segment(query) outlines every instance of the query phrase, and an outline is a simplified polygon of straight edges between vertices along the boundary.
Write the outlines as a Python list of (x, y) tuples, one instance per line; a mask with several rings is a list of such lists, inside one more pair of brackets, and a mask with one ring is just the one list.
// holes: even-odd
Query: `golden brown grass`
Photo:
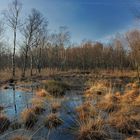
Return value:
[(108, 93), (111, 86), (109, 82), (105, 80), (100, 80), (95, 82), (93, 82), (95, 83), (91, 85), (90, 89), (89, 89), (85, 92), (85, 96), (88, 97), (94, 97), (103, 96), (107, 93)]
[(136, 129), (140, 127), (140, 115), (127, 114), (123, 112), (118, 112), (113, 114), (112, 114), (109, 119), (109, 124), (117, 129), (119, 132), (127, 134), (133, 134)]
[(43, 89), (39, 89), (41, 90), (36, 91), (36, 96), (41, 97), (45, 97), (49, 94)]
[(24, 124), (26, 128), (32, 128), (35, 124), (37, 121), (37, 117), (33, 110), (31, 109), (24, 109), (22, 113), (21, 112), (21, 117), (22, 121)]
[(77, 107), (76, 106), (76, 111), (78, 119), (78, 120), (83, 121), (84, 121), (90, 118), (94, 118), (97, 114), (95, 107), (89, 102), (86, 102), (81, 105)]
[(0, 133), (4, 132), (5, 131), (9, 128), (10, 125), (10, 121), (7, 116), (0, 114)]
[(104, 120), (103, 120), (99, 118), (95, 120), (91, 119), (90, 119), (85, 122), (83, 122), (79, 123), (79, 126), (77, 134), (78, 136), (77, 135), (77, 140), (104, 140), (109, 137), (108, 136), (108, 135), (106, 131), (105, 130), (105, 126), (104, 128), (105, 123)]
[(129, 137), (124, 140), (140, 140), (137, 138), (133, 137)]
[(22, 136), (18, 135), (20, 136), (14, 136), (8, 140), (30, 140), (26, 137)]
[(31, 100), (32, 105), (34, 106), (38, 105), (36, 106), (42, 106), (43, 107), (45, 103), (45, 100), (41, 98), (35, 97), (34, 96)]
[(106, 95), (102, 97), (101, 101), (96, 104), (97, 109), (100, 110), (104, 111), (108, 113), (110, 113), (116, 111), (120, 108), (119, 104), (120, 100), (120, 97), (115, 94), (110, 93), (106, 94)]
[(126, 91), (126, 93), (122, 96), (121, 101), (125, 103), (132, 103), (132, 101), (133, 101), (138, 97), (140, 93), (138, 89), (134, 89), (132, 90)]
[(48, 128), (49, 129), (57, 128), (59, 126), (63, 124), (63, 120), (59, 118), (60, 117), (56, 114), (52, 114), (54, 113), (51, 114), (45, 118), (44, 122), (44, 126)]
[(37, 115), (39, 115), (45, 111), (45, 108), (41, 106), (37, 105), (35, 106), (34, 106), (31, 108), (33, 112)]
[(59, 111), (61, 107), (61, 103), (57, 102), (53, 102), (51, 105), (52, 112), (55, 113)]

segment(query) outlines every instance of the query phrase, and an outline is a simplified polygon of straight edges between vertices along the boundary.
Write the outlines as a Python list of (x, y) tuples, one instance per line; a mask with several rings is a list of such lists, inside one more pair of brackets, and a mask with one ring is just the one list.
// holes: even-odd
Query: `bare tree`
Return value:
[(140, 30), (134, 30), (132, 31), (131, 31), (126, 34), (126, 38), (128, 42), (128, 44), (131, 50), (131, 57), (133, 61), (133, 63), (137, 70), (137, 74), (139, 82), (140, 82)]
[(44, 29), (46, 24), (45, 20), (41, 13), (37, 10), (36, 9), (32, 9), (31, 14), (30, 13), (27, 19), (26, 18), (26, 23), (23, 29), (23, 33), (25, 40), (24, 42), (25, 46), (25, 53), (24, 64), (22, 76), (25, 77), (26, 67), (28, 55), (29, 51), (30, 53), (30, 63), (31, 75), (32, 77), (33, 63), (33, 58), (32, 49), (33, 47), (37, 47), (40, 43), (40, 38), (41, 32), (44, 32), (42, 31), (46, 29)]
[(20, 25), (20, 21), (19, 16), (22, 8), (22, 4), (17, 0), (15, 0), (9, 5), (8, 9), (4, 12), (4, 15), (7, 21), (8, 26), (13, 30), (13, 46), (12, 61), (12, 75), (14, 79), (15, 77), (15, 58), (16, 48), (17, 34), (17, 30)]

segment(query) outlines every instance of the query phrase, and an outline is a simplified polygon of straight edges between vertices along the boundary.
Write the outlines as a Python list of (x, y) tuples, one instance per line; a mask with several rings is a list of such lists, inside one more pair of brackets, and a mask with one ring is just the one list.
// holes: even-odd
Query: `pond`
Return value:
[[(73, 140), (74, 138), (74, 134), (70, 133), (68, 133), (68, 128), (70, 128), (73, 124), (73, 117), (72, 115), (75, 109), (75, 107), (81, 104), (82, 104), (83, 100), (82, 96), (81, 91), (77, 90), (69, 90), (71, 91), (67, 91), (65, 96), (64, 99), (58, 99), (56, 100), (60, 100), (62, 107), (59, 113), (60, 118), (63, 120), (64, 124), (62, 125), (57, 129), (52, 130), (49, 137), (50, 140), (60, 140)], [(31, 106), (31, 100), (33, 96), (34, 98), (34, 91), (31, 87), (28, 91), (23, 91), (19, 89), (21, 88), (16, 88), (15, 90), (12, 88), (11, 88), (4, 90), (0, 90), (0, 105), (3, 106), (4, 106), (4, 110), (1, 112), (7, 115), (10, 119), (11, 121), (18, 120), (20, 117), (21, 112), (26, 108), (30, 108)], [(4, 133), (0, 135), (0, 140), (7, 140), (12, 136), (18, 134), (29, 136), (33, 136), (32, 139), (35, 140), (39, 139), (40, 140), (47, 139), (48, 131), (48, 129), (43, 126), (42, 125), (42, 118), (49, 114), (51, 112), (47, 110), (45, 113), (40, 116), (39, 122), (38, 122), (33, 130), (29, 130), (27, 131), (24, 127), (21, 129), (14, 131), (10, 129)], [(49, 107), (49, 101), (48, 99), (46, 106), (48, 104)]]

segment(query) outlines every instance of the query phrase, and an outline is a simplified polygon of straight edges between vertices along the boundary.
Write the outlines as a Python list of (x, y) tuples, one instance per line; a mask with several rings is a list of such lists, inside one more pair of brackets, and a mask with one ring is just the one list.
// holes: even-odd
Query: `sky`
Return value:
[[(135, 27), (135, 19), (133, 11), (134, 7), (139, 4), (136, 0), (19, 0), (21, 1), (23, 5), (22, 12), (25, 18), (28, 14), (29, 14), (31, 9), (34, 8), (38, 9), (47, 19), (49, 23), (48, 27), (50, 31), (55, 32), (53, 31), (57, 31), (60, 26), (67, 26), (69, 31), (70, 31), (71, 36), (71, 40), (74, 42), (80, 42), (84, 39), (96, 41), (100, 41), (105, 42), (111, 39), (115, 34), (119, 32), (122, 33), (127, 31), (134, 27)], [(4, 10), (7, 6), (12, 0), (0, 0), (0, 11)]]

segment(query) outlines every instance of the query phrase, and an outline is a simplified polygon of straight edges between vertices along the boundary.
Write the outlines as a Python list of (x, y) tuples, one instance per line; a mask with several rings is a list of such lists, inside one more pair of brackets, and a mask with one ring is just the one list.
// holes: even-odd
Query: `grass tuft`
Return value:
[(33, 110), (31, 109), (27, 109), (23, 110), (23, 112), (21, 113), (21, 117), (22, 121), (27, 129), (32, 128), (35, 124), (37, 121), (37, 117)]

